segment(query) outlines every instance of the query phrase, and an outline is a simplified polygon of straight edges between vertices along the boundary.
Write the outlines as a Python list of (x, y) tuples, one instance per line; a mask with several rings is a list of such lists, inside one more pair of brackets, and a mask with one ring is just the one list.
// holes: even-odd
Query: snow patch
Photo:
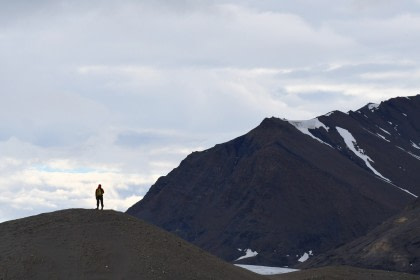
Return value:
[(311, 249), (308, 253), (306, 252), (297, 260), (300, 262), (304, 262), (308, 260), (310, 256), (313, 256), (313, 252)]
[(289, 121), (290, 125), (291, 124), (297, 129), (303, 133), (322, 143), (331, 147), (332, 149), (332, 146), (318, 138), (313, 135), (309, 130), (310, 129), (318, 129), (322, 127), (323, 128), (327, 131), (329, 131), (329, 127), (328, 127), (318, 120), (318, 118), (314, 118), (314, 119), (303, 121)]
[(419, 160), (420, 160), (420, 156), (416, 155), (417, 154), (411, 153), (411, 152), (404, 149), (402, 147), (396, 146), (396, 147), (409, 154), (415, 158)]
[(404, 115), (406, 118), (407, 116), (407, 114), (403, 113), (401, 114)]
[(393, 184), (393, 185), (403, 191), (416, 198), (418, 198), (418, 196), (412, 193), (408, 190), (397, 186)]
[(378, 109), (378, 107), (381, 105), (373, 103), (369, 103), (368, 105), (368, 109), (372, 112), (373, 112)]
[(374, 162), (371, 158), (364, 153), (364, 150), (359, 148), (355, 139), (351, 133), (347, 130), (343, 128), (337, 127), (336, 128), (338, 132), (341, 136), (349, 149), (357, 156), (363, 160), (368, 168), (376, 175), (388, 182), (392, 182), (387, 178), (385, 177), (381, 174), (375, 169), (371, 166), (370, 162)]
[(375, 134), (384, 140), (388, 142), (390, 142), (390, 140), (386, 139), (383, 135), (376, 133), (378, 134)]
[(408, 152), (409, 154), (419, 160), (420, 160), (420, 156), (418, 156), (410, 152)]
[(324, 124), (321, 122), (320, 122), (318, 118), (313, 118), (315, 119), (300, 121), (288, 121), (297, 128), (300, 129), (318, 129), (322, 127), (326, 130), (329, 131), (329, 127), (328, 127)]
[(380, 127), (378, 128), (380, 129), (384, 132), (390, 135), (391, 135), (391, 133), (384, 129)]
[[(412, 146), (417, 149), (420, 149), (420, 147), (417, 145), (412, 141), (410, 141)], [(419, 145), (420, 145), (420, 144), (419, 143)]]
[(262, 266), (250, 265), (234, 264), (237, 266), (251, 271), (258, 274), (263, 275), (271, 275), (288, 273), (296, 271), (298, 271), (298, 269), (285, 268), (281, 267), (274, 267)]
[(241, 251), (245, 251), (245, 255), (240, 257), (239, 258), (234, 261), (236, 261), (247, 258), (254, 257), (258, 255), (258, 252), (254, 251), (253, 251), (250, 249), (243, 250), (239, 249), (237, 250)]
[(305, 252), (298, 260), (300, 262), (304, 262), (309, 259), (309, 255)]

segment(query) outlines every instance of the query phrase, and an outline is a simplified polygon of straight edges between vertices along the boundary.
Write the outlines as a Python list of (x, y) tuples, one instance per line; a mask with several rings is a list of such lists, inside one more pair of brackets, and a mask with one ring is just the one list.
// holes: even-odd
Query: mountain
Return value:
[(330, 252), (323, 254), (303, 263), (302, 267), (314, 267), (332, 265), (348, 265), (368, 268), (383, 269), (420, 274), (420, 199), (417, 200), (408, 206), (399, 214), (389, 219), (373, 230), (366, 235)]
[(152, 279), (230, 279), (244, 279), (253, 280), (262, 279), (258, 275), (224, 262), (217, 258), (173, 235), (126, 214), (112, 211), (69, 209), (2, 223), (0, 225), (0, 279)]
[(420, 95), (410, 97), (393, 98), (380, 104), (369, 104), (358, 110), (346, 113), (335, 111), (308, 121), (292, 121), (276, 118), (267, 118), (259, 126), (242, 136), (204, 151), (192, 153), (167, 175), (158, 179), (143, 199), (128, 209), (127, 213), (163, 228), (229, 262), (281, 266), (293, 266), (313, 256), (318, 255), (363, 235), (400, 210), (420, 194), (420, 142)]

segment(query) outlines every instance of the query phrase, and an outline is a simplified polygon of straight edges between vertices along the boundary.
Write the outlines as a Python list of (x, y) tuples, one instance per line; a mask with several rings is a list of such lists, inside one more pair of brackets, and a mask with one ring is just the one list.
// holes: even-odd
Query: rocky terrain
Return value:
[(389, 219), (373, 230), (366, 235), (355, 240), (339, 248), (311, 259), (301, 265), (302, 268), (332, 265), (346, 265), (369, 268), (407, 272), (416, 274), (420, 274), (420, 199), (417, 199), (399, 214)]
[(258, 275), (224, 262), (213, 256), (175, 236), (126, 214), (113, 211), (71, 209), (0, 223), (0, 279), (112, 279), (183, 279), (246, 279), (253, 280), (262, 278)]
[(268, 279), (275, 280), (419, 280), (420, 276), (404, 273), (389, 271), (366, 269), (344, 266), (331, 266), (329, 267), (325, 267), (313, 269), (304, 270), (280, 275), (276, 275), (268, 277)]
[(335, 111), (308, 121), (292, 121), (276, 118), (265, 119), (257, 128), (242, 136), (204, 151), (192, 153), (176, 168), (166, 176), (159, 178), (143, 199), (128, 209), (127, 213), (163, 228), (229, 262), (279, 266), (292, 266), (358, 238), (397, 213), (420, 194), (420, 135), (420, 95), (410, 97), (396, 98), (377, 104), (369, 104), (358, 110), (346, 113)]

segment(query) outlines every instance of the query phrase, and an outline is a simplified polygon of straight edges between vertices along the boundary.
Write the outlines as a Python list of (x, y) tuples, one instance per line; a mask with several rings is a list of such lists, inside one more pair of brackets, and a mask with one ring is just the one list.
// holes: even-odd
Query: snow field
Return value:
[(298, 271), (298, 269), (285, 268), (279, 267), (273, 267), (263, 266), (249, 265), (235, 264), (236, 266), (241, 267), (245, 269), (249, 270), (255, 273), (262, 275), (271, 275), (287, 273)]

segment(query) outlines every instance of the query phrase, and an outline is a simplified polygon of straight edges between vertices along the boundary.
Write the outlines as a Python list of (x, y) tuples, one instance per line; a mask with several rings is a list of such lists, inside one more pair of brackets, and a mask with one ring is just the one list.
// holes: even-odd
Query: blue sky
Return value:
[(105, 190), (105, 207), (123, 211), (141, 198), (159, 176), (165, 175), (192, 151), (202, 150), (245, 133), (259, 124), (263, 118), (273, 116), (291, 119), (309, 119), (336, 109), (344, 111), (355, 110), (369, 102), (378, 102), (397, 96), (415, 95), (419, 92), (420, 74), (420, 1), (339, 0), (295, 1), (254, 0), (234, 1), (181, 0), (139, 1), (130, 0), (114, 1), (0, 1), (0, 221), (71, 207), (94, 208), (95, 202), (93, 196), (95, 186), (101, 182)]

